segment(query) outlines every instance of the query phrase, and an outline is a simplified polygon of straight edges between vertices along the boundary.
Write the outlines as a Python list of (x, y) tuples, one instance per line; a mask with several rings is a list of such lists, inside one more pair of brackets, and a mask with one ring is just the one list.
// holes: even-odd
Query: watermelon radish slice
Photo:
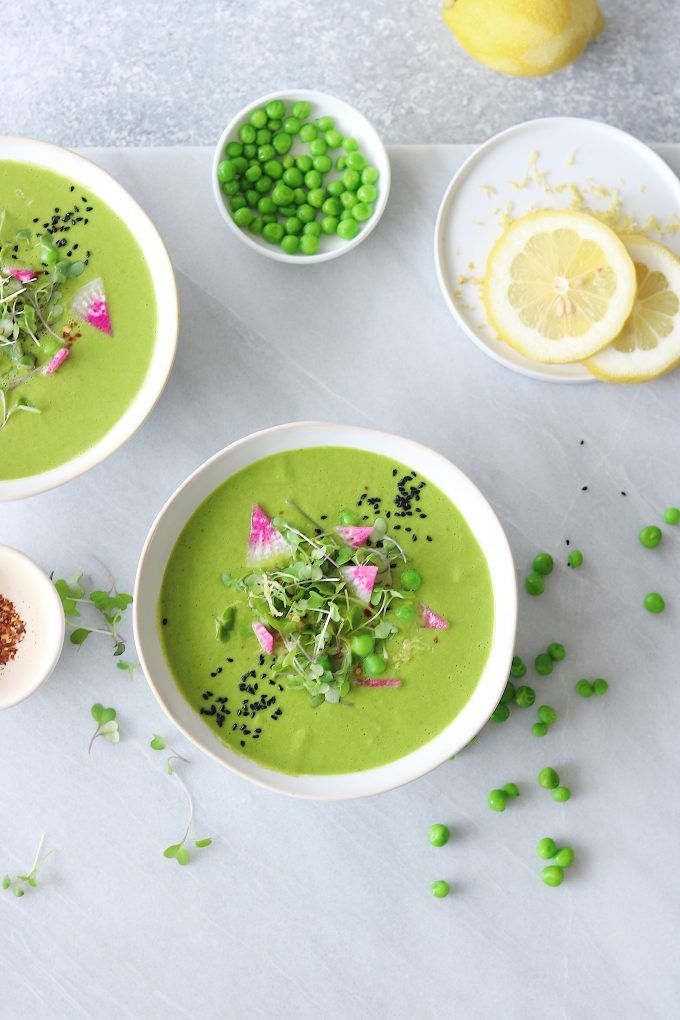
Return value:
[(2, 266), (1, 270), (4, 275), (12, 277), (22, 283), (27, 283), (32, 282), (37, 278), (33, 269), (20, 267), (8, 264)]
[(449, 628), (449, 622), (435, 612), (429, 607), (423, 604), (420, 608), (421, 625), (425, 628), (429, 629), (444, 630)]
[(368, 565), (354, 565), (341, 568), (341, 573), (345, 580), (349, 589), (359, 600), (365, 604), (369, 603), (373, 590), (378, 570), (378, 566)]
[(277, 558), (290, 553), (290, 546), (281, 533), (274, 528), (269, 517), (264, 512), (259, 505), (253, 505), (248, 543), (247, 560), (248, 565), (254, 565)]
[(259, 622), (252, 622), (252, 628), (259, 643), (262, 649), (266, 654), (270, 654), (272, 652), (274, 644), (274, 636)]
[(376, 688), (385, 687), (397, 687), (401, 686), (401, 681), (398, 679), (384, 679), (361, 678), (354, 681), (355, 686), (360, 686)]
[(57, 370), (63, 363), (69, 355), (69, 348), (64, 347), (57, 351), (51, 360), (44, 366), (43, 373), (46, 375), (50, 375), (57, 371)]
[(79, 318), (109, 336), (114, 336), (104, 289), (103, 281), (98, 277), (84, 285), (74, 296), (71, 307), (74, 314)]
[(360, 547), (370, 538), (373, 531), (373, 527), (357, 526), (339, 526), (334, 529), (345, 544), (355, 549)]

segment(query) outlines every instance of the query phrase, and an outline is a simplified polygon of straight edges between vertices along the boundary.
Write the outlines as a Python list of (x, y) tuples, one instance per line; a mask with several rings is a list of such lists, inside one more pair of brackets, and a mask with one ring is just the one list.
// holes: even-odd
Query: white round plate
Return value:
[[(468, 158), (449, 184), (440, 207), (435, 228), (435, 259), (438, 279), (447, 304), (462, 330), (484, 353), (516, 372), (536, 379), (566, 383), (597, 381), (582, 364), (544, 365), (527, 359), (503, 342), (487, 324), (476, 280), (483, 276), (489, 251), (503, 230), (502, 219), (505, 210), (514, 219), (536, 209), (569, 208), (574, 193), (567, 186), (577, 186), (591, 209), (606, 210), (615, 199), (614, 188), (622, 200), (624, 212), (643, 224), (650, 216), (666, 223), (680, 208), (680, 181), (663, 159), (636, 138), (618, 129), (596, 121), (567, 117), (553, 117), (521, 123), (491, 138)], [(670, 247), (678, 249), (678, 235), (659, 238)]]
[[(364, 796), (392, 789), (421, 776), (445, 761), (467, 744), (487, 722), (505, 688), (514, 648), (517, 607), (515, 572), (510, 548), (501, 526), (488, 502), (467, 476), (440, 454), (411, 440), (369, 429), (321, 422), (303, 422), (279, 426), (255, 433), (225, 448), (199, 467), (174, 493), (158, 515), (148, 535), (139, 561), (133, 603), (135, 641), (142, 668), (158, 701), (174, 725), (199, 748), (221, 764), (245, 778), (269, 789), (295, 796), (330, 800)], [(426, 744), (404, 757), (374, 769), (338, 775), (293, 775), (268, 769), (250, 758), (238, 754), (221, 741), (183, 697), (165, 659), (159, 632), (158, 598), (167, 562), (183, 527), (200, 504), (230, 476), (257, 460), (279, 452), (317, 446), (337, 446), (372, 451), (410, 466), (442, 490), (464, 516), (486, 558), (491, 578), (495, 608), (491, 649), (481, 677), (467, 704), (445, 729)]]
[(150, 271), (157, 304), (156, 339), (147, 373), (140, 389), (127, 409), (107, 433), (93, 445), (69, 461), (43, 473), (22, 478), (0, 481), (0, 502), (28, 497), (56, 487), (75, 478), (96, 465), (113, 453), (143, 424), (161, 395), (174, 361), (178, 332), (178, 301), (172, 264), (161, 237), (147, 215), (118, 182), (100, 167), (74, 152), (51, 144), (22, 137), (0, 136), (0, 159), (33, 164), (48, 169), (81, 185), (107, 204), (127, 226), (139, 245)]

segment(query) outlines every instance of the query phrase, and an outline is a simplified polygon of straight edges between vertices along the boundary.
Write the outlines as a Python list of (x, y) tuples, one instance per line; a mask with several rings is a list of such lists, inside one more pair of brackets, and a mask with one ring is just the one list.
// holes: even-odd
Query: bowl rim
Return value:
[[(256, 431), (224, 447), (197, 467), (173, 492), (156, 515), (147, 535), (140, 555), (134, 587), (133, 616), (134, 638), (142, 670), (157, 701), (174, 726), (194, 745), (230, 771), (265, 789), (305, 799), (324, 800), (352, 799), (389, 791), (421, 777), (458, 753), (485, 725), (505, 689), (514, 650), (517, 619), (517, 589), (514, 562), (507, 537), (493, 509), (476, 485), (448, 458), (419, 442), (379, 430), (334, 422), (303, 421), (287, 423)], [(484, 511), (493, 536), (482, 543), (476, 526), (464, 515), (469, 528), (482, 549), (492, 578), (494, 598), (494, 628), (488, 657), (479, 681), (463, 708), (433, 739), (407, 755), (372, 769), (340, 774), (308, 774), (294, 775), (265, 767), (235, 752), (215, 736), (216, 747), (209, 746), (209, 730), (190, 706), (190, 726), (185, 724), (168, 704), (149, 664), (146, 652), (149, 624), (140, 620), (149, 557), (167, 515), (203, 475), (244, 447), (282, 435), (291, 437), (320, 430), (341, 430), (343, 439), (334, 445), (379, 452), (378, 448), (353, 444), (344, 438), (349, 435), (376, 443), (382, 440), (406, 445), (404, 462), (409, 462), (414, 451), (424, 458), (431, 458), (463, 486), (467, 495)], [(385, 775), (413, 756), (427, 757), (426, 749), (441, 741), (447, 746), (392, 782)], [(194, 499), (171, 538), (173, 546), (186, 523), (207, 495)], [(493, 655), (499, 659), (497, 676), (484, 678)], [(333, 445), (324, 442), (298, 443), (293, 441), (281, 449), (298, 449), (304, 446)], [(453, 725), (462, 731), (451, 745), (443, 737)], [(155, 640), (164, 661), (154, 610), (151, 625), (156, 633)], [(491, 546), (500, 582), (496, 585), (489, 554)], [(366, 777), (360, 788), (345, 789), (342, 783), (355, 785), (358, 777)], [(228, 470), (210, 491), (231, 477), (235, 470)], [(157, 608), (159, 583), (154, 582), (153, 607)], [(270, 454), (260, 453), (247, 460), (249, 465)], [(471, 703), (480, 700), (474, 719), (469, 711)], [(163, 661), (170, 682), (175, 683), (169, 666)], [(502, 638), (505, 647), (496, 648)], [(313, 789), (297, 788), (306, 785)], [(325, 785), (333, 788), (320, 790)]]
[(55, 640), (48, 664), (43, 671), (37, 674), (30, 683), (23, 687), (18, 697), (1, 702), (0, 711), (14, 707), (33, 695), (52, 674), (60, 658), (65, 638), (65, 615), (61, 600), (54, 585), (46, 573), (31, 557), (12, 546), (0, 544), (0, 559), (17, 562), (21, 571), (31, 578), (31, 583), (34, 588), (40, 588), (44, 594), (45, 600), (50, 605), (48, 610), (55, 620)]
[[(221, 215), (233, 233), (252, 250), (275, 261), (296, 265), (305, 264), (309, 265), (329, 261), (344, 255), (356, 247), (371, 234), (381, 219), (388, 200), (391, 186), (391, 165), (386, 147), (377, 131), (365, 115), (349, 102), (333, 94), (311, 89), (278, 89), (247, 104), (229, 121), (216, 146), (211, 164), (211, 187)], [(379, 198), (373, 215), (362, 227), (356, 237), (337, 248), (309, 256), (295, 254), (291, 255), (272, 245), (259, 244), (235, 224), (227, 209), (217, 176), (217, 168), (228, 140), (242, 120), (254, 109), (274, 99), (294, 99), (310, 100), (318, 104), (328, 99), (343, 106), (374, 135), (379, 153), (384, 162), (384, 168), (381, 172)]]
[[(67, 147), (21, 135), (0, 135), (0, 148), (14, 145), (34, 151), (38, 158), (42, 153), (46, 159), (35, 158), (35, 165), (65, 177), (69, 173), (63, 169), (63, 159), (82, 169), (92, 180), (83, 187), (91, 188), (123, 222), (139, 246), (150, 273), (155, 296), (158, 300), (160, 290), (164, 291), (162, 308), (157, 309), (156, 336), (150, 363), (139, 390), (110, 429), (94, 443), (67, 461), (37, 474), (0, 481), (0, 502), (18, 500), (49, 491), (73, 480), (99, 464), (120, 449), (147, 420), (162, 395), (173, 367), (179, 340), (179, 302), (173, 265), (166, 245), (158, 229), (143, 208), (110, 173), (93, 160)], [(137, 230), (130, 226), (129, 213), (137, 217), (148, 234), (149, 241), (142, 247)], [(126, 216), (112, 208), (111, 197), (128, 205), (129, 212)], [(0, 162), (33, 162), (30, 158), (23, 156), (2, 155)], [(158, 379), (151, 379), (155, 351), (158, 358)], [(158, 246), (152, 261), (146, 250), (149, 243)], [(149, 390), (142, 401), (141, 396), (148, 384)], [(119, 430), (121, 423), (129, 416), (130, 420)]]

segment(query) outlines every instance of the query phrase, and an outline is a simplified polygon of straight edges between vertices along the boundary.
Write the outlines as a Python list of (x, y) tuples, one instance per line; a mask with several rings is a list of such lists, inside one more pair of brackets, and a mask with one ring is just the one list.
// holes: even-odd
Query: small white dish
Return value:
[(81, 185), (101, 198), (116, 213), (134, 235), (146, 260), (152, 278), (157, 306), (156, 340), (146, 376), (140, 389), (123, 415), (99, 441), (69, 461), (43, 473), (16, 479), (0, 480), (0, 502), (25, 498), (54, 488), (79, 476), (115, 452), (144, 423), (161, 395), (173, 365), (178, 338), (178, 301), (173, 269), (168, 253), (158, 232), (146, 214), (118, 182), (99, 166), (71, 151), (52, 144), (21, 137), (0, 136), (0, 161), (8, 160), (33, 164), (48, 169)]
[[(201, 750), (237, 774), (268, 789), (300, 797), (330, 800), (360, 797), (390, 790), (417, 778), (443, 763), (467, 744), (487, 722), (505, 689), (514, 648), (517, 608), (517, 593), (513, 559), (505, 534), (490, 505), (473, 483), (445, 457), (414, 441), (375, 430), (322, 422), (301, 422), (269, 428), (229, 445), (198, 468), (174, 493), (158, 515), (146, 539), (138, 565), (133, 604), (135, 642), (143, 670), (155, 696), (173, 724)], [(493, 639), (489, 656), (478, 684), (467, 704), (441, 733), (409, 755), (377, 768), (339, 775), (293, 775), (269, 769), (225, 746), (183, 697), (166, 662), (159, 633), (158, 598), (166, 564), (183, 526), (201, 503), (225, 480), (251, 463), (274, 453), (317, 446), (339, 446), (371, 451), (408, 465), (441, 489), (461, 511), (486, 557), (491, 577), (495, 606)]]
[(15, 549), (0, 544), (0, 594), (11, 601), (25, 626), (25, 632), (18, 644), (15, 656), (5, 666), (0, 665), (0, 710), (14, 706), (34, 693), (51, 674), (61, 654), (65, 631), (65, 618), (60, 598), (50, 579), (29, 557)]
[[(384, 145), (372, 125), (357, 109), (335, 96), (314, 90), (299, 89), (273, 92), (259, 98), (244, 107), (227, 125), (216, 147), (211, 169), (213, 192), (220, 212), (232, 232), (249, 247), (274, 260), (294, 264), (313, 264), (334, 259), (356, 248), (376, 227), (384, 211), (389, 195), (391, 180), (390, 162)], [(279, 247), (237, 226), (228, 207), (228, 198), (222, 191), (217, 175), (217, 166), (224, 157), (226, 142), (237, 141), (238, 127), (247, 122), (252, 111), (275, 99), (283, 100), (289, 109), (296, 100), (308, 101), (312, 106), (311, 119), (321, 116), (330, 116), (335, 119), (337, 128), (345, 135), (357, 138), (361, 151), (380, 174), (377, 184), (378, 198), (373, 214), (369, 220), (361, 224), (359, 232), (353, 240), (345, 241), (336, 236), (320, 235), (320, 252), (314, 255), (287, 254)], [(307, 145), (296, 139), (290, 154), (299, 155), (308, 153)], [(344, 154), (344, 150), (334, 150), (334, 156)]]
[[(680, 207), (680, 181), (662, 158), (633, 136), (601, 122), (569, 117), (553, 117), (521, 123), (491, 138), (471, 155), (455, 175), (447, 189), (439, 209), (434, 238), (435, 263), (440, 287), (451, 313), (463, 331), (485, 354), (516, 372), (540, 380), (566, 383), (597, 382), (582, 364), (544, 365), (525, 358), (497, 337), (487, 323), (476, 280), (484, 274), (488, 254), (502, 230), (501, 217), (505, 208), (513, 218), (524, 215), (536, 208), (568, 208), (574, 194), (568, 187), (571, 183), (582, 192), (590, 207), (604, 211), (614, 200), (613, 189), (617, 189), (625, 211), (641, 223), (653, 216), (663, 223)], [(663, 236), (663, 242), (678, 251), (678, 237)], [(597, 194), (601, 188), (610, 189), (611, 195)], [(535, 156), (535, 174), (531, 154)]]

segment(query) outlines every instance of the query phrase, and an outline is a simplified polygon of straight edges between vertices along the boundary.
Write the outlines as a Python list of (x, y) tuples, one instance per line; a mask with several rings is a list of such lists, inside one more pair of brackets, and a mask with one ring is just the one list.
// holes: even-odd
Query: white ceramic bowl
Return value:
[[(136, 644), (141, 663), (154, 694), (174, 725), (199, 748), (238, 774), (272, 790), (308, 798), (337, 799), (363, 796), (393, 789), (432, 770), (465, 746), (487, 721), (505, 688), (514, 648), (517, 602), (514, 565), (507, 539), (490, 505), (471, 481), (447, 459), (428, 448), (410, 440), (382, 432), (351, 426), (318, 422), (302, 422), (275, 427), (250, 435), (222, 450), (196, 470), (175, 492), (157, 516), (146, 540), (139, 563), (134, 592), (134, 627)], [(187, 703), (175, 682), (163, 654), (158, 625), (158, 597), (166, 564), (182, 528), (198, 506), (227, 478), (257, 460), (275, 453), (316, 446), (340, 446), (372, 451), (408, 465), (440, 488), (454, 503), (466, 519), (487, 558), (495, 601), (494, 633), (491, 650), (480, 681), (466, 706), (436, 738), (403, 758), (377, 768), (340, 775), (294, 775), (273, 771), (229, 749)]]
[(16, 705), (36, 691), (52, 672), (59, 658), (64, 641), (65, 623), (61, 601), (51, 580), (31, 559), (15, 549), (0, 545), (0, 594), (12, 602), (25, 625), (25, 633), (18, 645), (15, 657), (0, 668), (0, 710)]
[[(389, 196), (391, 177), (389, 158), (380, 137), (367, 119), (355, 108), (341, 99), (319, 91), (301, 89), (274, 92), (261, 97), (247, 105), (230, 121), (222, 135), (216, 148), (211, 169), (213, 190), (219, 210), (232, 232), (249, 247), (274, 260), (295, 264), (312, 264), (337, 258), (358, 246), (376, 227), (382, 215)], [(378, 199), (372, 217), (362, 225), (358, 234), (352, 241), (345, 241), (336, 236), (321, 235), (318, 254), (310, 256), (286, 254), (280, 247), (236, 226), (227, 205), (228, 199), (222, 191), (217, 175), (217, 165), (223, 159), (226, 142), (237, 141), (238, 127), (247, 122), (251, 111), (265, 105), (273, 99), (282, 99), (289, 108), (296, 100), (307, 100), (312, 106), (311, 118), (330, 116), (335, 118), (337, 128), (346, 136), (356, 137), (361, 151), (379, 172)], [(297, 139), (290, 152), (295, 155), (308, 153), (307, 146)], [(334, 150), (333, 156), (344, 154), (344, 150)]]
[(155, 227), (141, 208), (114, 178), (94, 163), (73, 152), (51, 144), (21, 137), (0, 136), (0, 161), (7, 160), (30, 163), (53, 171), (77, 183), (98, 196), (125, 222), (139, 244), (150, 270), (157, 304), (156, 340), (147, 374), (139, 391), (123, 415), (105, 435), (91, 447), (67, 462), (46, 472), (14, 480), (0, 481), (0, 502), (27, 497), (56, 487), (75, 478), (99, 463), (115, 451), (143, 424), (161, 395), (173, 364), (177, 344), (178, 326), (178, 302), (173, 270), (167, 250)]

